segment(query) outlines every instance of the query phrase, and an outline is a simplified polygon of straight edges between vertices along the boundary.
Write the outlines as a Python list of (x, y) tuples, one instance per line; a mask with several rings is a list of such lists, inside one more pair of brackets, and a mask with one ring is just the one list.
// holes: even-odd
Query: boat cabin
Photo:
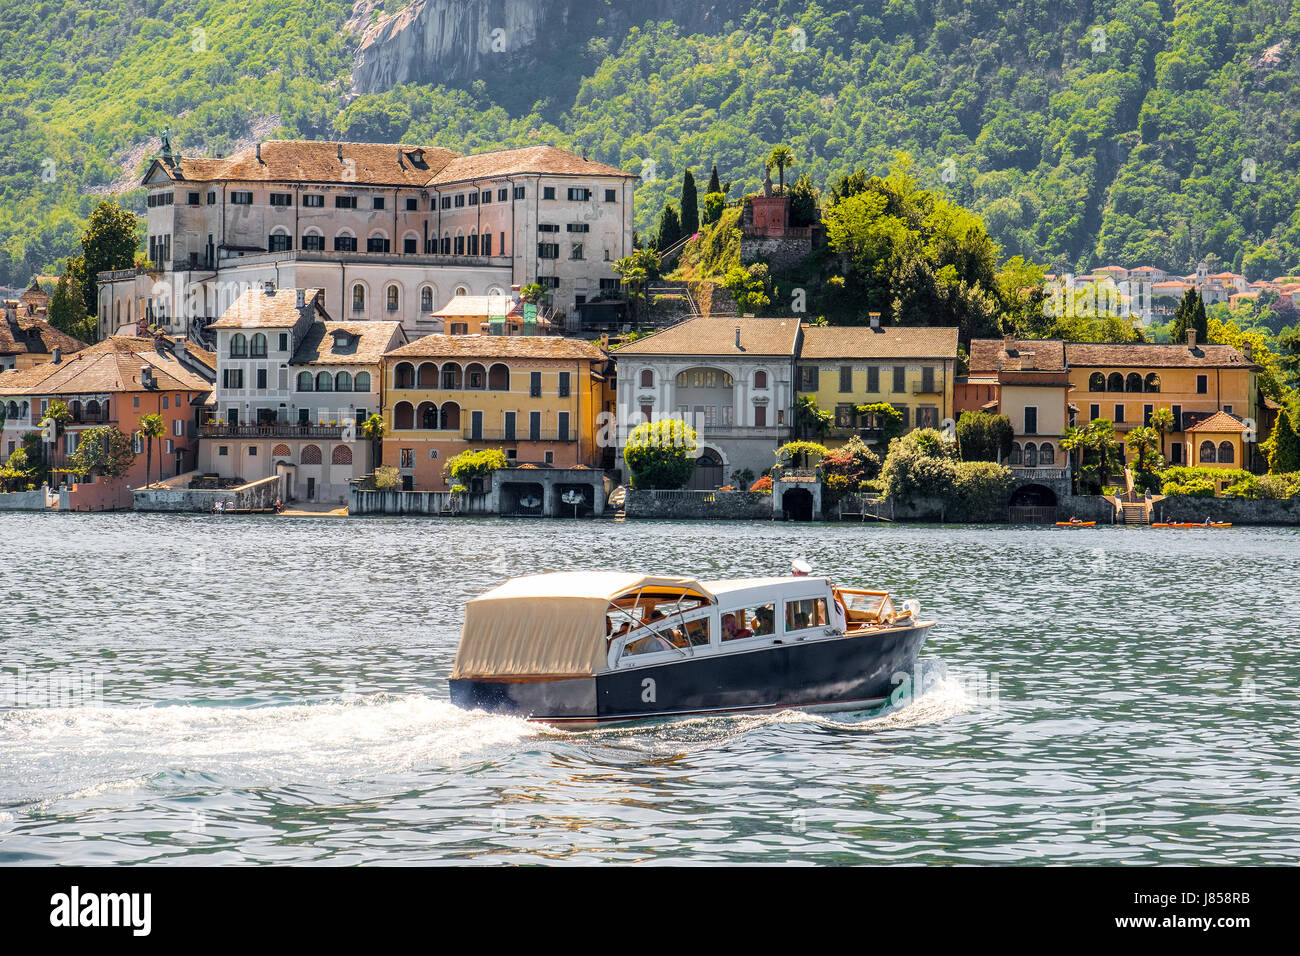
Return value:
[(803, 576), (709, 581), (614, 572), (569, 572), (517, 578), (469, 602), (453, 677), (563, 677), (598, 673), (688, 658), (749, 652), (776, 645), (862, 635), (878, 630), (911, 625), (920, 611), (907, 605), (899, 613), (887, 592), (834, 587), (826, 578)]

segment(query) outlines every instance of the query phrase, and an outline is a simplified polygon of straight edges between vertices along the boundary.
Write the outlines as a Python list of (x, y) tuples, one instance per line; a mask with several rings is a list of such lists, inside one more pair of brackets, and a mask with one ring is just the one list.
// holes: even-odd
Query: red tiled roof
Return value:
[(273, 289), (270, 294), (259, 288), (244, 291), (209, 328), (217, 329), (268, 328), (293, 328), (305, 312), (313, 311), (323, 320), (327, 317), (319, 301), (323, 298), (323, 290), (304, 290), (304, 306), (297, 306), (297, 289)]
[[(793, 356), (800, 326), (799, 319), (766, 318), (701, 317), (687, 320), (663, 330), (658, 331), (617, 349), (615, 357), (642, 355), (733, 356), (750, 355), (775, 356)], [(736, 329), (740, 330), (740, 347), (736, 345)]]
[[(971, 341), (969, 367), (972, 373), (985, 373), (1001, 371), (1060, 371), (1065, 369), (1065, 346), (1061, 340), (1043, 340), (1013, 339), (1010, 351), (1005, 348), (1005, 341), (1001, 339), (980, 339)], [(1034, 353), (1033, 369), (1022, 369), (1023, 353)]]
[(87, 347), (85, 343), (53, 327), (49, 322), (34, 316), (25, 316), (20, 314), (0, 321), (0, 355), (29, 354), (50, 354), (56, 347), (68, 356)]
[(183, 366), (171, 351), (175, 341), (165, 338), (117, 335), (77, 352), (72, 357), (57, 364), (51, 362), (21, 370), (0, 373), (0, 394), (19, 395), (44, 395), (144, 391), (140, 376), (142, 364), (151, 367), (157, 390), (207, 391), (211, 387), (209, 383)]
[(1127, 368), (1131, 367), (1154, 368), (1197, 367), (1224, 368), (1256, 368), (1236, 348), (1225, 345), (1199, 345), (1194, 352), (1184, 343), (1157, 344), (1143, 343), (1067, 343), (1065, 347), (1068, 362), (1071, 368)]
[(954, 327), (895, 326), (889, 327), (854, 326), (805, 327), (801, 356), (805, 359), (906, 358), (956, 358), (959, 330)]
[(430, 185), (438, 186), (478, 179), (496, 178), (511, 174), (531, 173), (576, 176), (613, 176), (631, 179), (636, 177), (632, 174), (602, 163), (583, 159), (580, 155), (548, 145), (542, 145), (457, 157), (445, 165), (430, 181)]
[(1234, 416), (1222, 411), (1217, 412), (1187, 429), (1188, 432), (1200, 431), (1221, 433), (1230, 432), (1245, 432), (1246, 426)]
[(431, 334), (391, 350), (384, 355), (386, 359), (460, 357), (486, 360), (518, 358), (603, 361), (607, 356), (597, 344), (575, 339), (552, 336), (512, 336)]

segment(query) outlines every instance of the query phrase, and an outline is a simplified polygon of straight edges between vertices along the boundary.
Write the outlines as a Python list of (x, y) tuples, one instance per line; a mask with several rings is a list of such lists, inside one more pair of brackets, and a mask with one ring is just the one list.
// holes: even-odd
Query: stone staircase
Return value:
[(1139, 495), (1134, 487), (1132, 470), (1125, 468), (1125, 475), (1126, 488), (1124, 494), (1116, 499), (1120, 510), (1119, 516), (1125, 525), (1147, 525), (1151, 524), (1152, 502), (1148, 495)]

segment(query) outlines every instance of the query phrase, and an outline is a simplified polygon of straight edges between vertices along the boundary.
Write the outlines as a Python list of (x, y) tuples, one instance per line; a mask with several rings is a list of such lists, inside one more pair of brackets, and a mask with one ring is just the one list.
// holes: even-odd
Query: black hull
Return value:
[(916, 659), (931, 623), (870, 635), (784, 644), (725, 654), (695, 657), (608, 672), (591, 677), (556, 680), (502, 680), (465, 678), (449, 680), (451, 701), (459, 707), (508, 714), (554, 724), (584, 726), (648, 719), (780, 709), (865, 709), (883, 704), (900, 684), (899, 674), (913, 675)]

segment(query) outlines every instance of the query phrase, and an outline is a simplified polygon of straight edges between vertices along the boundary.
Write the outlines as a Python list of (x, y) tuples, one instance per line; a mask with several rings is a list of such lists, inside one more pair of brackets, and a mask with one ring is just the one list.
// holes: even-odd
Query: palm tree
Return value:
[(372, 443), (372, 460), (376, 473), (382, 458), (382, 451), (381, 442), (386, 430), (385, 420), (380, 413), (373, 413), (361, 425), (362, 435)]
[(780, 192), (784, 194), (784, 169), (794, 164), (795, 159), (792, 150), (787, 146), (783, 144), (774, 147), (769, 154), (766, 161), (766, 167), (769, 171), (773, 166), (778, 167), (780, 187)]
[(151, 414), (141, 417), (139, 424), (138, 434), (145, 439), (146, 449), (146, 487), (149, 487), (152, 468), (152, 450), (153, 440), (165, 434), (165, 422), (160, 414)]
[(1174, 420), (1172, 410), (1166, 407), (1154, 409), (1148, 419), (1148, 425), (1160, 433), (1160, 450), (1161, 458), (1165, 457), (1165, 445), (1164, 438), (1166, 433), (1171, 433), (1174, 429)]
[(1151, 427), (1140, 427), (1131, 430), (1127, 435), (1126, 442), (1128, 449), (1135, 454), (1135, 470), (1140, 477), (1142, 490), (1147, 490), (1150, 484), (1147, 476), (1155, 471), (1153, 459), (1162, 440), (1161, 433)]

